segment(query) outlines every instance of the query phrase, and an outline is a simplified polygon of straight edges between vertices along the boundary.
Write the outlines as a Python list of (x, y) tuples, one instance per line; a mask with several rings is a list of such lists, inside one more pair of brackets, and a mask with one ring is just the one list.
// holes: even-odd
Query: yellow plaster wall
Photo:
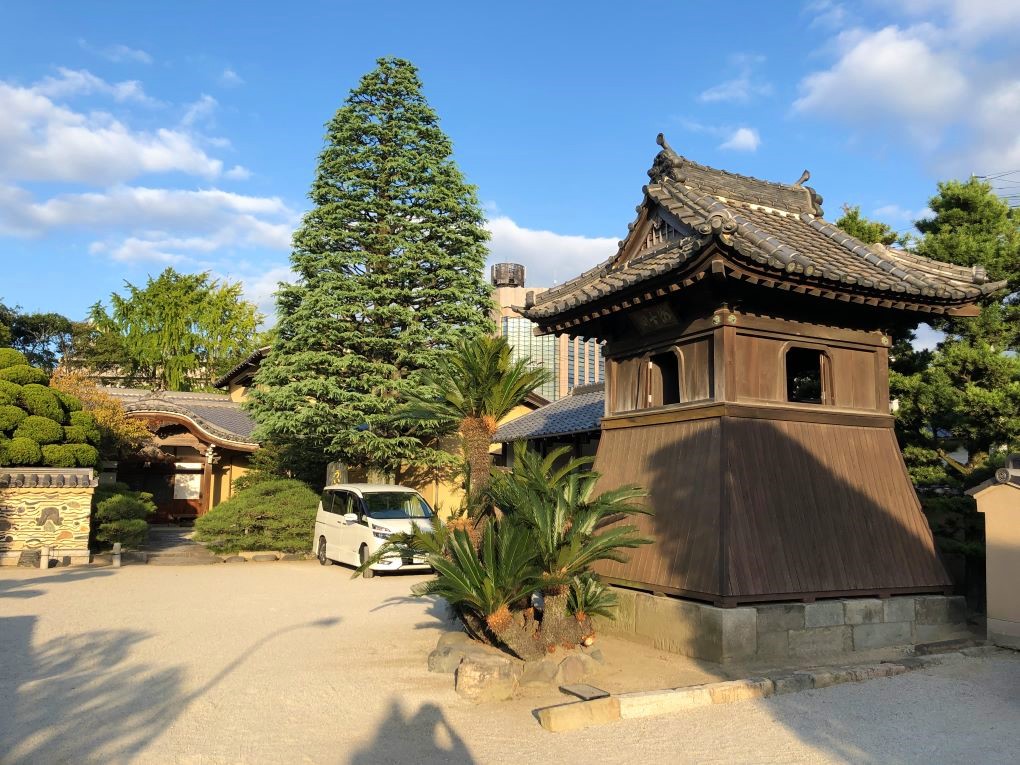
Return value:
[(87, 551), (89, 536), (93, 488), (6, 488), (0, 490), (0, 553), (16, 553), (26, 550), (33, 550), (48, 546), (56, 551), (62, 550)]
[(985, 513), (988, 638), (994, 642), (1020, 649), (1020, 595), (1017, 588), (1020, 583), (1020, 488), (1007, 484), (995, 484), (975, 494), (978, 512)]

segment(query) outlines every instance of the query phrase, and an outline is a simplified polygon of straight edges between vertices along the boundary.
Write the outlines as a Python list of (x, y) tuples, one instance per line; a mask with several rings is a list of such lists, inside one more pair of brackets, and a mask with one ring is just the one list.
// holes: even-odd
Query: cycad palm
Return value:
[(436, 369), (423, 375), (423, 389), (430, 393), (409, 395), (397, 419), (432, 433), (460, 433), (468, 467), (469, 507), (476, 507), (489, 482), (491, 458), (488, 450), (499, 422), (547, 380), (547, 371), (541, 368), (529, 369), (527, 359), (513, 360), (510, 347), (504, 338), (479, 335), (459, 343)]

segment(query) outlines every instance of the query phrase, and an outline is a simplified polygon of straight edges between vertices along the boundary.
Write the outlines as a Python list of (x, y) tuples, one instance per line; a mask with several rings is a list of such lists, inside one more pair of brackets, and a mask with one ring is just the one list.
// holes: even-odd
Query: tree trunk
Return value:
[(469, 469), (468, 513), (473, 517), (480, 512), (480, 503), (490, 481), (491, 457), (489, 450), (496, 427), (495, 421), (490, 417), (468, 417), (462, 421), (460, 430), (464, 441), (464, 447)]
[(567, 607), (568, 599), (566, 588), (558, 588), (543, 594), (544, 605), (542, 614), (541, 629), (542, 641), (549, 650), (559, 646), (566, 648), (576, 648), (586, 636), (591, 633), (591, 628), (574, 618), (568, 611)]

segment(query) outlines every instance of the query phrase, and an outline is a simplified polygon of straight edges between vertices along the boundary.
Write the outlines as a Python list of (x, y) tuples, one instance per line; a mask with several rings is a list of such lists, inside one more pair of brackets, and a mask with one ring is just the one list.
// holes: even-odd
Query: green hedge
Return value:
[(28, 362), (27, 358), (23, 353), (11, 348), (0, 348), (0, 369), (5, 369), (14, 366), (27, 366)]
[(12, 432), (29, 415), (21, 408), (13, 405), (0, 405), (0, 432)]
[(29, 415), (19, 424), (14, 434), (14, 438), (27, 438), (33, 440), (40, 445), (61, 443), (64, 437), (64, 429), (60, 423), (43, 416)]
[(311, 550), (316, 511), (319, 498), (306, 484), (294, 479), (279, 479), (260, 483), (240, 492), (196, 521), (196, 539), (206, 544), (214, 551), (224, 553), (245, 550), (270, 550), (286, 552), (305, 552)]
[(98, 445), (101, 437), (100, 432), (94, 417), (91, 413), (83, 411), (71, 411), (69, 415), (69, 420), (71, 425), (84, 429), (87, 441), (94, 445)]
[(42, 459), (42, 452), (39, 444), (33, 440), (21, 437), (15, 437), (5, 444), (0, 460), (9, 465), (24, 466), (38, 465)]
[(148, 531), (147, 517), (156, 510), (151, 494), (129, 490), (126, 484), (119, 483), (97, 489), (93, 497), (95, 538), (100, 543), (110, 546), (114, 543), (119, 542), (126, 547), (140, 547), (145, 543)]
[(26, 364), (19, 364), (4, 368), (0, 368), (0, 380), (6, 380), (19, 385), (34, 384), (44, 385), (48, 382), (49, 378), (45, 371), (30, 366)]
[(81, 411), (83, 407), (82, 402), (76, 397), (65, 392), (51, 389), (53, 393), (59, 400), (67, 412)]
[(42, 461), (44, 465), (54, 467), (75, 467), (76, 463), (75, 456), (69, 445), (53, 444), (48, 444), (41, 447), (42, 457)]
[(53, 391), (44, 385), (32, 384), (27, 384), (22, 387), (19, 402), (23, 408), (31, 414), (48, 418), (62, 424), (67, 421), (67, 415), (60, 401)]
[(0, 405), (15, 405), (18, 403), (22, 386), (16, 384), (6, 380), (0, 380)]

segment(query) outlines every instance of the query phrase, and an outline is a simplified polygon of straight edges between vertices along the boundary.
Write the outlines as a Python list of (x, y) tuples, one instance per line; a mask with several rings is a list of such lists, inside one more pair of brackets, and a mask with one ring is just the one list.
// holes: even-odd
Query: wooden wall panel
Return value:
[(950, 584), (935, 551), (933, 539), (903, 465), (892, 429), (829, 425), (814, 423), (727, 418), (723, 454), (729, 513), (726, 520), (726, 595), (741, 597), (787, 593), (813, 593), (936, 587)]
[(786, 398), (784, 369), (782, 354), (785, 341), (738, 333), (735, 338), (736, 400), (767, 401), (783, 402)]
[(838, 407), (868, 410), (873, 411), (877, 410), (877, 377), (879, 373), (876, 352), (841, 348), (830, 348), (829, 353), (832, 363), (832, 379), (834, 391), (834, 405)]
[(678, 346), (682, 359), (681, 369), (682, 373), (682, 402), (692, 402), (710, 399), (713, 395), (713, 374), (712, 341), (711, 337), (704, 337)]
[(650, 516), (638, 516), (632, 521), (646, 534), (656, 538), (657, 542), (628, 552), (629, 559), (627, 563), (604, 562), (596, 569), (607, 576), (636, 583), (653, 590), (661, 587), (704, 593), (716, 593), (719, 587), (720, 439), (720, 420), (715, 418), (688, 422), (607, 430), (603, 432), (594, 468), (602, 474), (598, 489), (606, 490), (634, 482), (649, 492), (648, 503), (655, 513)]

